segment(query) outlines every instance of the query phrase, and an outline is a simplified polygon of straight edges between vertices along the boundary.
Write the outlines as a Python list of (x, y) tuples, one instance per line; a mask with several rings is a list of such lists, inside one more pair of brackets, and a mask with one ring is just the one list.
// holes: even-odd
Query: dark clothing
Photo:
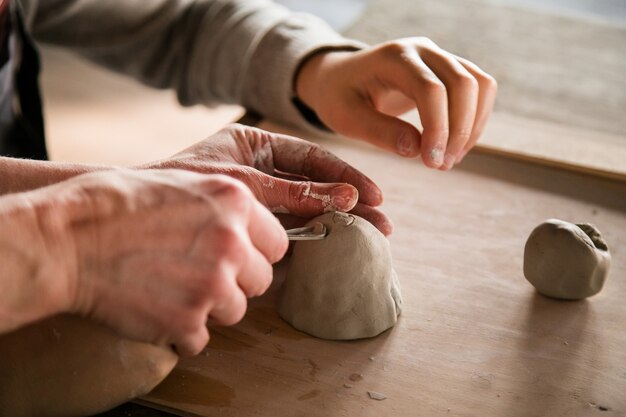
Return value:
[(0, 155), (32, 159), (47, 159), (41, 103), (38, 85), (39, 63), (38, 54), (32, 41), (25, 30), (19, 3), (14, 1), (5, 0), (0, 7)]

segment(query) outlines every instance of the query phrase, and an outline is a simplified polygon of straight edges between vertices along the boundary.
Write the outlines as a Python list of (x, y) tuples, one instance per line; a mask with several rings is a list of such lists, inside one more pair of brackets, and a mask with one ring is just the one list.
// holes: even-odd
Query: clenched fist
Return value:
[(61, 312), (75, 312), (107, 324), (123, 335), (135, 339), (174, 346), (181, 355), (197, 354), (208, 341), (207, 318), (227, 326), (242, 319), (246, 309), (246, 298), (262, 294), (269, 287), (272, 277), (271, 264), (283, 257), (288, 245), (284, 230), (274, 216), (257, 201), (245, 185), (229, 177), (172, 170), (135, 171), (124, 170), (86, 174), (52, 186), (3, 198), (0, 203), (1, 219), (15, 218), (19, 236), (9, 239), (3, 234), (0, 254), (21, 260), (14, 265), (11, 287), (3, 294), (4, 305), (24, 306), (20, 308), (0, 310), (0, 331), (8, 330), (49, 315)]

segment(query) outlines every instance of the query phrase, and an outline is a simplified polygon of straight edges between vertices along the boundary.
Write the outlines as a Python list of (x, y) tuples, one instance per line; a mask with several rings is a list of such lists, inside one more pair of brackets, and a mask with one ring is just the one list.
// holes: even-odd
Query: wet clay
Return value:
[(325, 239), (316, 241), (301, 241), (296, 244), (291, 257), (285, 282), (280, 293), (278, 310), (281, 317), (297, 329), (320, 338), (338, 340), (358, 339), (376, 336), (395, 324), (400, 313), (402, 301), (398, 279), (392, 267), (391, 251), (388, 241), (373, 225), (358, 216), (337, 212), (330, 212), (311, 220), (308, 225), (319, 221), (326, 226), (328, 233)]
[(537, 226), (530, 235), (526, 243), (524, 253), (524, 274), (529, 282), (542, 294), (554, 298), (573, 300), (583, 299), (598, 293), (602, 288), (607, 276), (611, 257), (607, 244), (602, 238), (599, 231), (591, 224), (575, 224), (556, 219), (549, 219)]
[(120, 337), (111, 330), (89, 320), (69, 315), (62, 315), (45, 320), (0, 337), (0, 415), (16, 417), (23, 416), (84, 416), (101, 412), (149, 392), (166, 377), (176, 364), (178, 357), (170, 348), (126, 340)]

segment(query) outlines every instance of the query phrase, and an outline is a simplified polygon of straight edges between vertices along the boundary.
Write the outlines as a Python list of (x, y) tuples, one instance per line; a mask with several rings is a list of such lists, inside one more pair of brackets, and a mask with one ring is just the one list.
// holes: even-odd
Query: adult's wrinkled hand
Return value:
[[(304, 62), (296, 78), (296, 89), (298, 97), (315, 112), (328, 127), (341, 134), (363, 140), (406, 157), (421, 156), (425, 166), (447, 170), (462, 160), (477, 142), (493, 109), (497, 88), (496, 80), (474, 63), (445, 51), (427, 38), (416, 37), (391, 41), (359, 51), (320, 51)], [(414, 108), (418, 110), (423, 128), (423, 132), (397, 117)]]
[(208, 138), (164, 160), (148, 163), (137, 168), (146, 169), (178, 168), (203, 173), (220, 173), (236, 178), (245, 183), (260, 202), (273, 212), (308, 219), (328, 211), (340, 211), (351, 212), (367, 219), (386, 235), (391, 233), (392, 225), (389, 219), (375, 207), (382, 203), (382, 193), (375, 183), (362, 173), (320, 146), (304, 140), (237, 124), (232, 124)]
[[(85, 174), (54, 185), (11, 197), (15, 200), (28, 202), (6, 211), (15, 217), (35, 219), (21, 224), (21, 235), (0, 243), (8, 258), (28, 260), (30, 265), (21, 278), (14, 276), (10, 301), (31, 311), (12, 310), (15, 320), (7, 320), (6, 330), (47, 315), (63, 312), (73, 312), (105, 323), (124, 336), (161, 345), (173, 345), (181, 356), (197, 354), (208, 342), (207, 317), (218, 324), (232, 325), (244, 316), (248, 297), (260, 295), (269, 287), (272, 279), (272, 264), (282, 258), (288, 246), (286, 234), (276, 217), (260, 204), (245, 185), (234, 179), (221, 175), (206, 175), (178, 170), (150, 171), (123, 170)], [(23, 306), (19, 300), (40, 300), (37, 306)], [(2, 200), (4, 207), (12, 207), (8, 196)], [(26, 211), (35, 214), (26, 216), (20, 213)]]

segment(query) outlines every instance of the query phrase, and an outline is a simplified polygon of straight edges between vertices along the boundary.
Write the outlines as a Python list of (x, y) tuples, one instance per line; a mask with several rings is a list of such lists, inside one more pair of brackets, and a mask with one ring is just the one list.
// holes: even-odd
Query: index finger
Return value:
[(270, 141), (273, 153), (274, 165), (277, 170), (292, 174), (303, 175), (316, 182), (343, 182), (353, 185), (359, 192), (359, 201), (372, 206), (379, 206), (382, 202), (382, 193), (379, 187), (369, 178), (364, 174), (319, 145), (298, 138), (277, 134), (272, 136)]
[(388, 76), (385, 81), (408, 97), (413, 99), (417, 108), (423, 128), (420, 151), (423, 162), (429, 167), (436, 168), (441, 166), (448, 139), (449, 128), (447, 91), (445, 85), (422, 59), (415, 47), (411, 46), (404, 49), (403, 54), (398, 56), (399, 59), (389, 60), (386, 64), (386, 72)]

